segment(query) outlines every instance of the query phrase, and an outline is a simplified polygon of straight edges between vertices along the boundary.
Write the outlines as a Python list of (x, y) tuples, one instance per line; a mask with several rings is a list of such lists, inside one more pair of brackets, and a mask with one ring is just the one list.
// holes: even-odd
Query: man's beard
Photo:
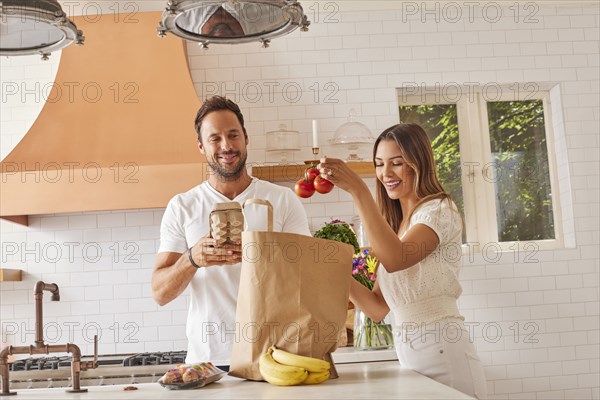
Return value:
[[(207, 160), (207, 162), (210, 167), (215, 175), (216, 175), (224, 180), (233, 180), (237, 179), (242, 175), (242, 171), (244, 170), (247, 158), (247, 153), (242, 156), (241, 152), (224, 152), (226, 153), (215, 154), (212, 160)], [(233, 170), (229, 170), (224, 168), (217, 162), (217, 157), (221, 155), (235, 155), (240, 157), (238, 163)]]

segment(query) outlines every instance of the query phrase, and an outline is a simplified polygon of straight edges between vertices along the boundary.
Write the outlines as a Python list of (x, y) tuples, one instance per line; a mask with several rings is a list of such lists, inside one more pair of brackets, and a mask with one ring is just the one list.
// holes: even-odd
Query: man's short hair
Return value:
[(202, 143), (201, 132), (201, 127), (204, 117), (212, 112), (216, 111), (227, 110), (232, 111), (236, 115), (245, 136), (248, 136), (244, 124), (244, 118), (238, 105), (232, 101), (222, 96), (214, 96), (205, 100), (198, 112), (195, 121), (195, 127), (197, 134), (198, 142)]

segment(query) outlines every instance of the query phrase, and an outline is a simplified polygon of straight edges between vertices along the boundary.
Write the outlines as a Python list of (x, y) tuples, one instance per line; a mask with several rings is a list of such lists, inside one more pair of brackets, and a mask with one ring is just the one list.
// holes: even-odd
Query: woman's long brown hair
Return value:
[[(421, 126), (414, 124), (401, 124), (393, 126), (382, 132), (376, 140), (373, 149), (373, 160), (374, 166), (378, 146), (383, 141), (391, 140), (397, 144), (405, 161), (415, 173), (415, 191), (419, 200), (416, 206), (408, 217), (410, 219), (412, 214), (420, 205), (429, 200), (437, 198), (446, 199), (451, 202), (450, 195), (444, 189), (437, 176), (431, 143), (426, 133)], [(377, 202), (384, 217), (393, 230), (397, 233), (404, 218), (399, 200), (394, 200), (389, 197), (383, 184), (377, 178), (376, 183), (376, 190)]]

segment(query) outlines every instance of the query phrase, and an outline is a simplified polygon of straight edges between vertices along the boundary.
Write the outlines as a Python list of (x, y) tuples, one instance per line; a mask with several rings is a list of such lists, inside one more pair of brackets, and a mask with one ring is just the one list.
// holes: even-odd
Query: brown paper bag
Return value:
[(272, 206), (263, 200), (249, 202), (264, 204), (268, 206), (268, 232), (246, 231), (242, 233), (243, 258), (236, 314), (236, 332), (231, 356), (230, 375), (251, 380), (262, 380), (258, 363), (259, 357), (272, 345), (292, 353), (331, 361), (330, 353), (336, 349), (341, 330), (345, 328), (351, 276), (353, 248), (348, 244), (296, 234), (272, 232)]

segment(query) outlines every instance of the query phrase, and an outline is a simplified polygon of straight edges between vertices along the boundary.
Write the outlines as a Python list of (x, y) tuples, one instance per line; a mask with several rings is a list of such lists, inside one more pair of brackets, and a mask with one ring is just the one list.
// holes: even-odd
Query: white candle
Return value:
[(316, 120), (312, 120), (312, 132), (313, 148), (315, 148), (319, 147), (318, 144), (318, 121)]

